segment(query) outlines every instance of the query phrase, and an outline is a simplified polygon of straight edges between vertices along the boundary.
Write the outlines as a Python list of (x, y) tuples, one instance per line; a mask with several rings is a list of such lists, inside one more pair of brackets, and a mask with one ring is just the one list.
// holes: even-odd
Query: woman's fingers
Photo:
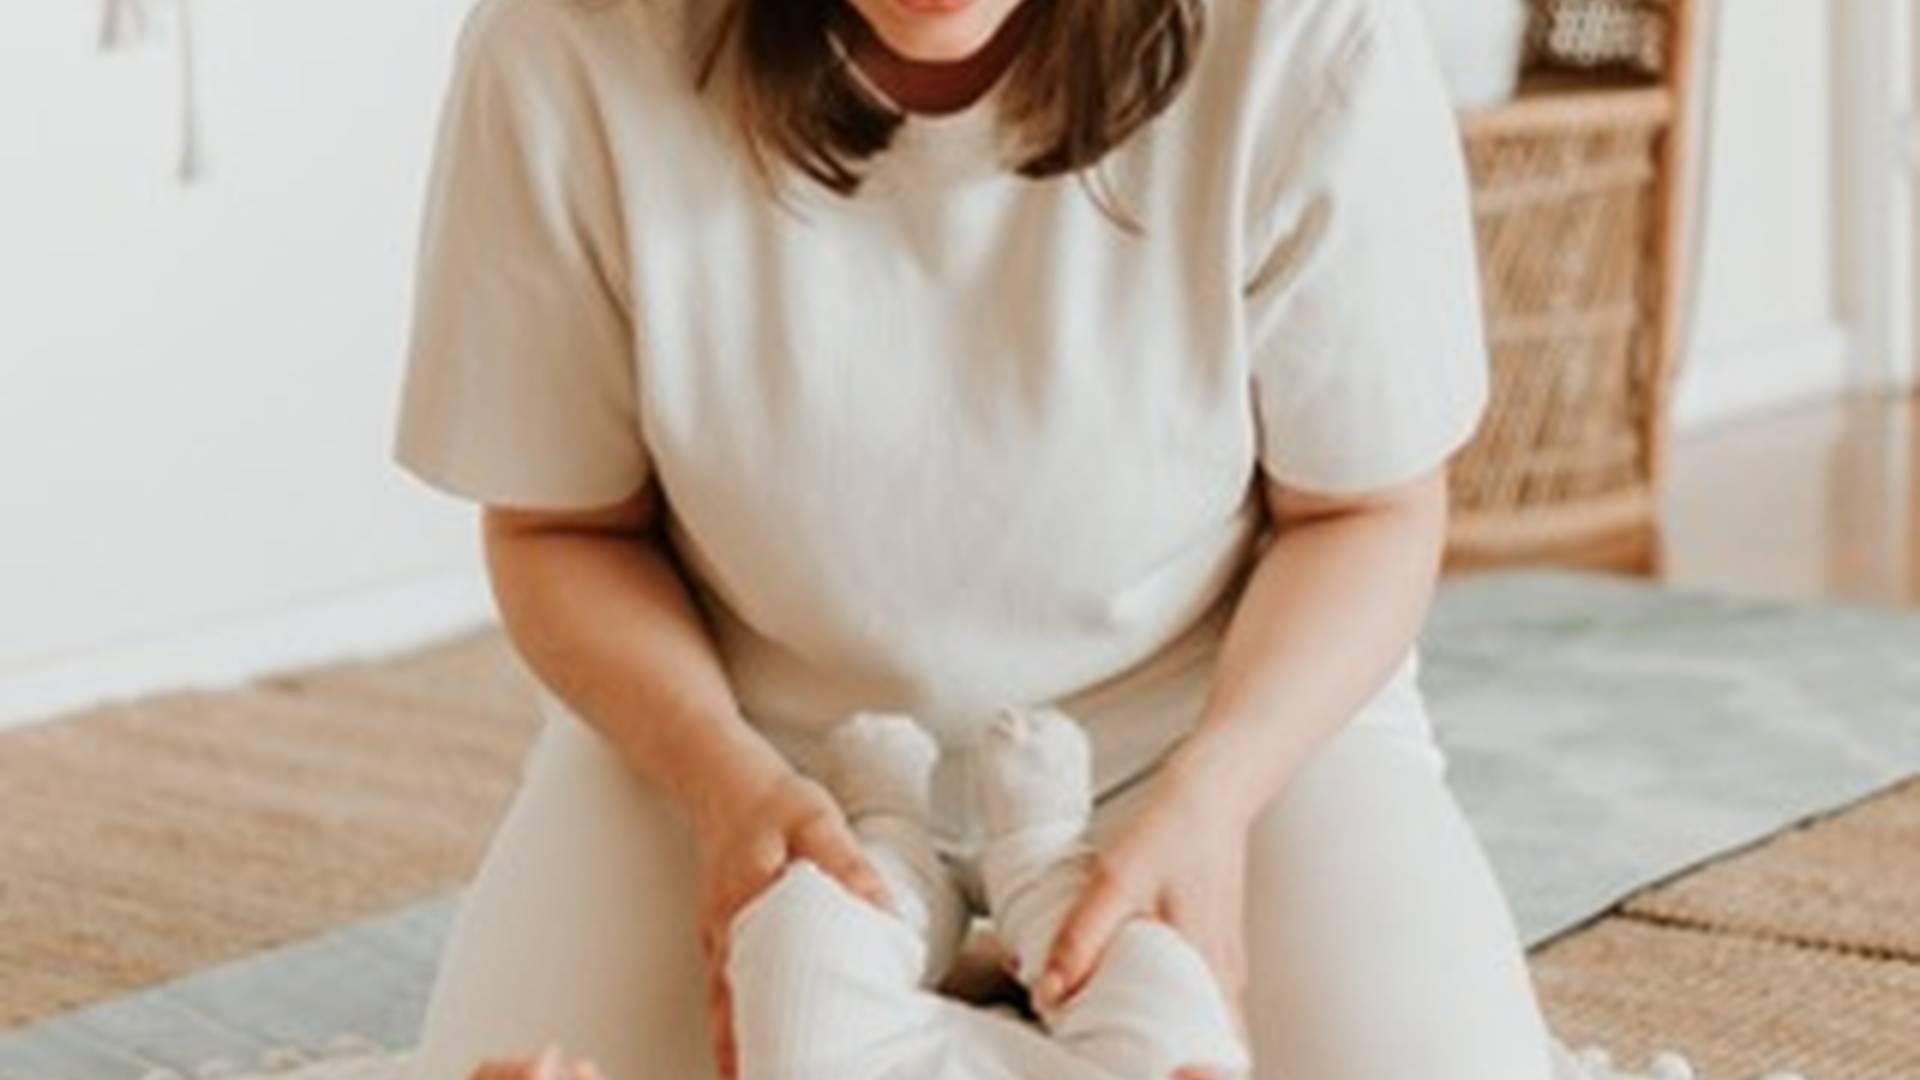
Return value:
[(730, 922), (733, 915), (764, 891), (781, 872), (793, 856), (786, 838), (777, 832), (768, 830), (757, 834), (748, 842), (725, 884), (721, 917)]
[(855, 836), (843, 818), (836, 814), (815, 817), (800, 828), (793, 839), (793, 857), (809, 859), (854, 894), (887, 911), (893, 911), (892, 900), (884, 884), (865, 856)]
[(732, 1021), (730, 993), (726, 977), (726, 968), (730, 938), (730, 920), (720, 910), (710, 909), (700, 928), (701, 943), (707, 961), (707, 1017), (710, 1041), (717, 1069), (722, 1080), (731, 1080), (735, 1073), (733, 1065)]
[(709, 978), (708, 1017), (716, 1068), (722, 1080), (734, 1080), (737, 1074), (737, 1055), (732, 1023), (730, 991), (723, 974), (716, 972)]
[(785, 837), (775, 831), (767, 830), (755, 833), (748, 843), (744, 862), (747, 876), (758, 885), (763, 885), (780, 871), (790, 859), (789, 846)]
[(1138, 903), (1111, 873), (1096, 873), (1089, 887), (1062, 925), (1051, 948), (1045, 972), (1033, 987), (1034, 1003), (1041, 1008), (1052, 1009), (1076, 992), (1096, 967), (1109, 941), (1125, 921), (1138, 913)]
[(481, 1065), (472, 1075), (470, 1080), (571, 1080), (576, 1070), (567, 1063), (560, 1048), (550, 1044), (536, 1058), (488, 1062)]
[(482, 1065), (473, 1072), (468, 1080), (607, 1080), (596, 1065), (588, 1061), (567, 1061), (559, 1046), (549, 1046), (537, 1058), (489, 1062)]
[(739, 912), (764, 891), (784, 868), (788, 860), (787, 844), (778, 834), (770, 832), (754, 839), (712, 879), (708, 886), (711, 891), (701, 914), (701, 944), (711, 963), (722, 966), (726, 955), (732, 923)]

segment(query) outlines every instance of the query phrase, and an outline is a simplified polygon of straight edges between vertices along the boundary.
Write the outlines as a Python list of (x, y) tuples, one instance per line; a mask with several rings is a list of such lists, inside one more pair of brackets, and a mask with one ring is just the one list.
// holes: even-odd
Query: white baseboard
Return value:
[(478, 627), (493, 618), (491, 598), (482, 576), (469, 572), (436, 576), (330, 598), (261, 617), (243, 619), (16, 671), (0, 672), (0, 729), (15, 727), (88, 706), (162, 691), (235, 686), (271, 673), (402, 649)]
[(1778, 339), (1705, 349), (1686, 359), (1675, 401), (1674, 423), (1677, 431), (1692, 432), (1749, 417), (1762, 415), (1805, 402), (1847, 394), (1855, 384), (1848, 328), (1836, 322)]

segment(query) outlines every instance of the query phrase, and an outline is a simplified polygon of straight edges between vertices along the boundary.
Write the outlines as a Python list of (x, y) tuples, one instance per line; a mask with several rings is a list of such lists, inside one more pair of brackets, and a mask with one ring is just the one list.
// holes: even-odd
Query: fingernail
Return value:
[(1043, 1007), (1052, 1007), (1062, 989), (1062, 977), (1055, 971), (1047, 971), (1036, 984), (1033, 991), (1036, 1003)]
[(556, 1044), (548, 1044), (542, 1051), (535, 1063), (535, 1075), (538, 1080), (561, 1080), (562, 1054), (561, 1048)]

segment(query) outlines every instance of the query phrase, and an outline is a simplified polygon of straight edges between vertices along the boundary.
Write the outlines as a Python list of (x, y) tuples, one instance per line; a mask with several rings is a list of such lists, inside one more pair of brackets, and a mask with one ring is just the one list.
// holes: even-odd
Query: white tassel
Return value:
[[(179, 69), (179, 99), (178, 116), (180, 143), (176, 174), (183, 185), (192, 185), (207, 174), (207, 156), (203, 130), (195, 36), (194, 0), (173, 0), (175, 30)], [(103, 52), (124, 49), (146, 42), (154, 36), (157, 28), (150, 7), (151, 0), (104, 0), (98, 46)]]
[(146, 40), (153, 32), (152, 20), (144, 3), (139, 0), (105, 0), (98, 46), (104, 52), (129, 46)]
[[(1578, 1080), (1697, 1080), (1699, 1075), (1692, 1064), (1683, 1056), (1673, 1051), (1663, 1050), (1654, 1055), (1646, 1073), (1628, 1071), (1617, 1066), (1610, 1054), (1599, 1046), (1589, 1045), (1573, 1053), (1573, 1060), (1578, 1069)], [(1806, 1080), (1799, 1073), (1782, 1070), (1767, 1072), (1761, 1080)]]
[(1576, 1058), (1581, 1067), (1592, 1077), (1605, 1079), (1613, 1076), (1613, 1062), (1611, 1056), (1605, 1049), (1595, 1045), (1590, 1045), (1580, 1049), (1576, 1054)]
[(1671, 1051), (1661, 1051), (1652, 1060), (1650, 1070), (1650, 1080), (1695, 1080), (1695, 1070), (1685, 1058)]
[(178, 173), (182, 185), (191, 185), (203, 178), (206, 172), (206, 154), (202, 131), (198, 73), (195, 53), (193, 0), (175, 0), (178, 16), (177, 26), (180, 72), (180, 132), (181, 146)]

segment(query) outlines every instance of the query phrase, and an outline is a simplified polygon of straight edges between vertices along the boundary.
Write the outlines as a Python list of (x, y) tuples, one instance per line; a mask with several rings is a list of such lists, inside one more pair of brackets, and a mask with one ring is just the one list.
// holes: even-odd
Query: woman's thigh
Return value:
[[(1255, 1080), (1543, 1080), (1550, 1075), (1547, 1039), (1511, 916), (1482, 851), (1451, 794), (1416, 690), (1384, 694), (1312, 757), (1251, 830), (1247, 875), (1248, 1020), (1254, 1043)], [(1117, 830), (1152, 788), (1142, 783), (1099, 807), (1093, 827), (1096, 840)]]
[(1255, 824), (1250, 838), (1247, 921), (1250, 976), (1247, 1001), (1260, 1077), (1290, 1080), (1544, 1080), (1550, 1073), (1548, 1041), (1511, 914), (1472, 831), (1445, 783), (1443, 763), (1417, 700), (1375, 705), (1406, 712), (1366, 715), (1328, 741)]
[(442, 964), (412, 1080), (464, 1080), (478, 1059), (526, 1054), (554, 1041), (600, 1063), (609, 1077), (670, 1077), (694, 1080), (713, 1075), (705, 1015), (704, 968), (695, 928), (695, 851), (691, 836), (662, 797), (638, 782), (602, 740), (556, 702), (542, 695), (547, 722), (532, 754), (523, 783), (465, 900)]

